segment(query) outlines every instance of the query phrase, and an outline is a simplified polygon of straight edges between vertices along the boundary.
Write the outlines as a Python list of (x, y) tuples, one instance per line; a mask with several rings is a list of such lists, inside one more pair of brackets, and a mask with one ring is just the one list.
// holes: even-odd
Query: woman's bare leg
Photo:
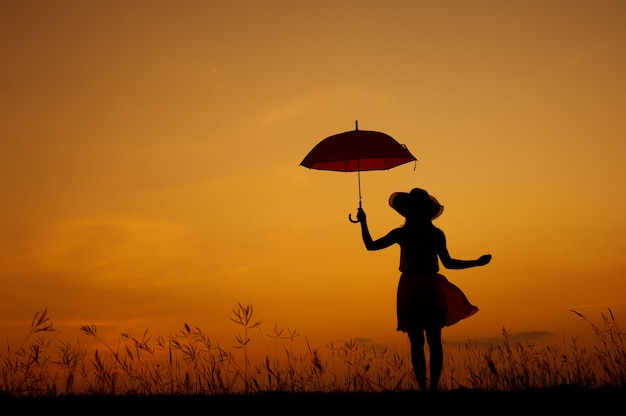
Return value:
[(434, 328), (426, 331), (426, 338), (429, 346), (430, 362), (430, 391), (435, 391), (437, 390), (440, 377), (443, 367), (443, 348), (441, 336), (441, 328)]
[(425, 338), (422, 330), (416, 330), (408, 332), (410, 344), (412, 365), (417, 382), (420, 390), (425, 391), (427, 387), (426, 382), (426, 365), (424, 347)]

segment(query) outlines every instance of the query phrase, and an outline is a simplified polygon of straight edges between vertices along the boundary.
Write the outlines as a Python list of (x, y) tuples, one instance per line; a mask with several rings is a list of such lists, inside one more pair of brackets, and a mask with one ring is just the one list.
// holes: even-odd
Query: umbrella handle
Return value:
[[(351, 214), (350, 213), (348, 217), (350, 221), (350, 222), (355, 223), (359, 223), (360, 221), (359, 222), (358, 217), (356, 220), (352, 218)], [(359, 201), (359, 208), (363, 207), (362, 206), (361, 201), (361, 197), (358, 198), (360, 198)]]
[[(359, 200), (359, 208), (363, 207), (362, 206), (362, 203), (361, 198), (362, 200), (361, 194), (360, 175), (360, 168), (359, 164), (360, 162), (361, 161), (357, 160), (357, 166), (359, 166), (357, 169), (358, 180)], [(349, 214), (349, 218), (350, 222), (354, 223), (358, 223), (360, 222), (358, 219), (354, 220), (351, 216), (351, 214)], [(358, 129), (358, 121), (357, 123), (357, 131)]]

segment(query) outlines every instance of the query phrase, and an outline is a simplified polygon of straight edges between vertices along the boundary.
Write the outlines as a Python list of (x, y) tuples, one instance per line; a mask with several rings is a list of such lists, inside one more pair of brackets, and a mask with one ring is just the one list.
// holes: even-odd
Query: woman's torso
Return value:
[(409, 227), (405, 226), (400, 229), (398, 240), (401, 249), (400, 258), (400, 272), (420, 275), (429, 275), (439, 272), (438, 252), (442, 242), (440, 230), (431, 224), (415, 227)]

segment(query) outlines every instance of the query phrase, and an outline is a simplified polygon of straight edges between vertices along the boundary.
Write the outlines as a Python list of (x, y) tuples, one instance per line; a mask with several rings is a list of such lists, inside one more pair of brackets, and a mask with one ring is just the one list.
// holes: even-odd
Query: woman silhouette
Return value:
[(410, 343), (412, 365), (420, 391), (427, 389), (426, 366), (424, 347), (425, 339), (428, 343), (430, 355), (430, 391), (436, 391), (443, 366), (442, 328), (453, 324), (476, 313), (479, 309), (470, 303), (463, 292), (439, 273), (439, 260), (446, 269), (462, 269), (486, 265), (491, 261), (491, 254), (486, 254), (475, 260), (463, 260), (452, 258), (448, 252), (445, 233), (431, 222), (443, 212), (443, 206), (424, 189), (415, 188), (408, 192), (394, 192), (389, 199), (390, 206), (406, 218), (405, 224), (388, 232), (384, 237), (373, 240), (368, 227), (366, 213), (362, 208), (358, 208), (357, 219), (361, 226), (362, 239), (367, 250), (380, 250), (395, 244), (400, 245), (400, 262), (399, 269), (401, 273), (397, 289), (397, 330), (407, 333)]

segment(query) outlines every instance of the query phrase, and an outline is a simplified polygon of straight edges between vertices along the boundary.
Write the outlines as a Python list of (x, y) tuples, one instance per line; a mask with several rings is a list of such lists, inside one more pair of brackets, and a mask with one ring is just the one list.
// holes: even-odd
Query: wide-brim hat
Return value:
[(407, 217), (409, 209), (409, 204), (414, 202), (418, 204), (424, 203), (428, 206), (425, 207), (431, 218), (433, 220), (440, 216), (443, 212), (444, 208), (435, 197), (423, 190), (415, 187), (410, 193), (404, 192), (396, 192), (391, 194), (389, 198), (389, 205), (401, 215)]

